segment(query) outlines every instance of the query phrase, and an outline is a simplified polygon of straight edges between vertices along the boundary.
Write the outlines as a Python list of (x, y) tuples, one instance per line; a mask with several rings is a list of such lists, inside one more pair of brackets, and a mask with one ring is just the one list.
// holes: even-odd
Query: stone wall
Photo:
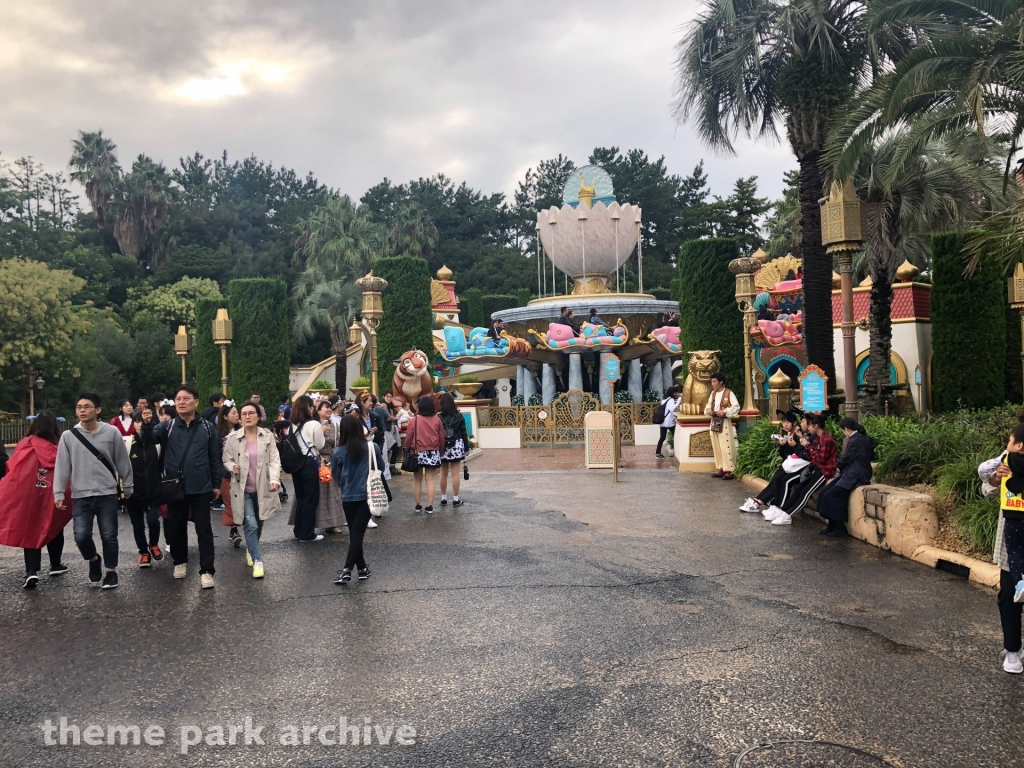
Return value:
[(851, 535), (886, 550), (910, 558), (920, 546), (932, 546), (938, 533), (938, 520), (932, 499), (929, 495), (884, 485), (869, 485), (855, 490), (850, 496), (848, 529)]

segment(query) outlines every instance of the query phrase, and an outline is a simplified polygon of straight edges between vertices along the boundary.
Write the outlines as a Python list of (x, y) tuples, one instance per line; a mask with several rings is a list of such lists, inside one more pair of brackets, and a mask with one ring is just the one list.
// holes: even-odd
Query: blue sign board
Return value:
[(827, 378), (819, 370), (815, 370), (816, 366), (810, 366), (800, 375), (801, 385), (801, 408), (804, 412), (813, 413), (822, 413), (828, 410), (827, 399)]
[(918, 387), (922, 385), (922, 371), (920, 366), (916, 366), (915, 371), (915, 383)]
[(620, 362), (617, 356), (613, 355), (609, 355), (604, 364), (604, 380), (611, 382), (617, 382), (620, 378)]

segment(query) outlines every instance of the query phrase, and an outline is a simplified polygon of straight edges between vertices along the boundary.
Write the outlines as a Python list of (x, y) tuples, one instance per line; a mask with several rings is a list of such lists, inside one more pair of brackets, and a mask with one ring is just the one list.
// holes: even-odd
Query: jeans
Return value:
[(1020, 650), (1022, 645), (1022, 614), (1024, 614), (1024, 604), (1014, 603), (1014, 596), (1015, 586), (1022, 576), (1019, 572), (1000, 570), (1000, 585), (997, 600), (1004, 641), (1004, 649), (1011, 652), (1016, 652)]
[(661, 426), (659, 427), (660, 433), (659, 439), (656, 450), (656, 454), (660, 454), (662, 451), (662, 447), (667, 435), (673, 428)]
[(360, 569), (367, 568), (363, 553), (363, 540), (371, 515), (367, 500), (359, 501), (343, 501), (342, 503), (349, 529), (350, 539), (349, 549), (344, 567), (350, 569), (355, 566)]
[(258, 494), (246, 492), (244, 496), (244, 509), (243, 530), (248, 551), (254, 561), (262, 561), (262, 556), (259, 542), (264, 522), (259, 517)]
[(295, 485), (294, 518), (295, 522), (293, 528), (294, 536), (305, 541), (315, 538), (316, 510), (319, 504), (320, 496), (320, 487), (317, 462), (312, 458), (308, 456), (302, 469), (292, 477)]
[[(159, 544), (160, 526), (159, 504), (148, 508), (129, 504), (128, 511), (132, 524), (135, 541), (140, 554), (148, 554), (148, 548)], [(146, 535), (148, 526), (148, 540)]]
[(1004, 515), (1003, 531), (1009, 569), (1013, 574), (1024, 574), (1024, 519), (1012, 518)]
[(115, 495), (86, 497), (74, 499), (72, 505), (73, 528), (75, 541), (84, 559), (90, 561), (98, 554), (93, 539), (93, 521), (95, 517), (100, 533), (104, 565), (111, 570), (118, 566), (118, 500)]
[[(51, 569), (61, 564), (61, 558), (65, 542), (63, 530), (60, 530), (55, 536), (46, 546), (51, 564)], [(27, 574), (35, 574), (41, 570), (41, 549), (24, 549), (24, 557)]]
[(165, 524), (165, 534), (168, 540), (172, 559), (174, 565), (184, 564), (188, 562), (188, 521), (190, 512), (195, 527), (200, 557), (200, 573), (215, 574), (214, 559), (214, 544), (211, 523), (211, 513), (212, 491), (203, 494), (187, 495), (184, 501), (168, 504), (168, 518)]

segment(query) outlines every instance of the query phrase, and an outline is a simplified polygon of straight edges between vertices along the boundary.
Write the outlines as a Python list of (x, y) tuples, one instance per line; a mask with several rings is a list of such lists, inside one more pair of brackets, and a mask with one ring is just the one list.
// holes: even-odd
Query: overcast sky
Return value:
[(64, 170), (76, 131), (101, 129), (116, 142), (123, 166), (142, 151), (170, 166), (194, 151), (237, 159), (249, 155), (305, 173), (311, 170), (322, 182), (357, 197), (385, 176), (400, 182), (441, 172), (485, 192), (511, 192), (528, 167), (562, 152), (581, 165), (595, 146), (638, 147), (653, 157), (664, 155), (670, 171), (686, 176), (703, 157), (713, 192), (726, 195), (737, 176), (758, 175), (762, 195), (779, 196), (783, 172), (797, 165), (785, 146), (740, 142), (738, 156), (715, 155), (702, 146), (688, 126), (673, 123), (674, 49), (682, 27), (697, 13), (698, 0), (555, 2), (418, 1), (174, 0), (12, 0), (5, 3), (0, 29), (0, 154), (8, 160), (30, 154), (53, 170)]

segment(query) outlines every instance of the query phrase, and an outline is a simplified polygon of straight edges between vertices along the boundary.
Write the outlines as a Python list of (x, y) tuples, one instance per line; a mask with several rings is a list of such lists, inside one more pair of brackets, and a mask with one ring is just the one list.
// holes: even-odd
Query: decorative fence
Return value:
[[(598, 410), (612, 411), (612, 404), (603, 404), (591, 394), (580, 391), (571, 391), (557, 396), (549, 406), (519, 406), (505, 407), (491, 406), (479, 408), (477, 412), (481, 427), (518, 427), (521, 432), (521, 442), (524, 447), (550, 445), (583, 445), (585, 441), (584, 419), (587, 413)], [(631, 446), (634, 442), (634, 424), (651, 424), (658, 403), (615, 404), (613, 412), (618, 422), (619, 436), (622, 444)], [(541, 420), (540, 412), (547, 412), (549, 420)], [(553, 418), (553, 428), (548, 428)]]
[[(9, 445), (18, 443), (27, 434), (32, 422), (27, 420), (0, 420), (0, 443)], [(58, 421), (59, 427), (62, 432), (68, 428), (68, 422), (64, 421)]]

